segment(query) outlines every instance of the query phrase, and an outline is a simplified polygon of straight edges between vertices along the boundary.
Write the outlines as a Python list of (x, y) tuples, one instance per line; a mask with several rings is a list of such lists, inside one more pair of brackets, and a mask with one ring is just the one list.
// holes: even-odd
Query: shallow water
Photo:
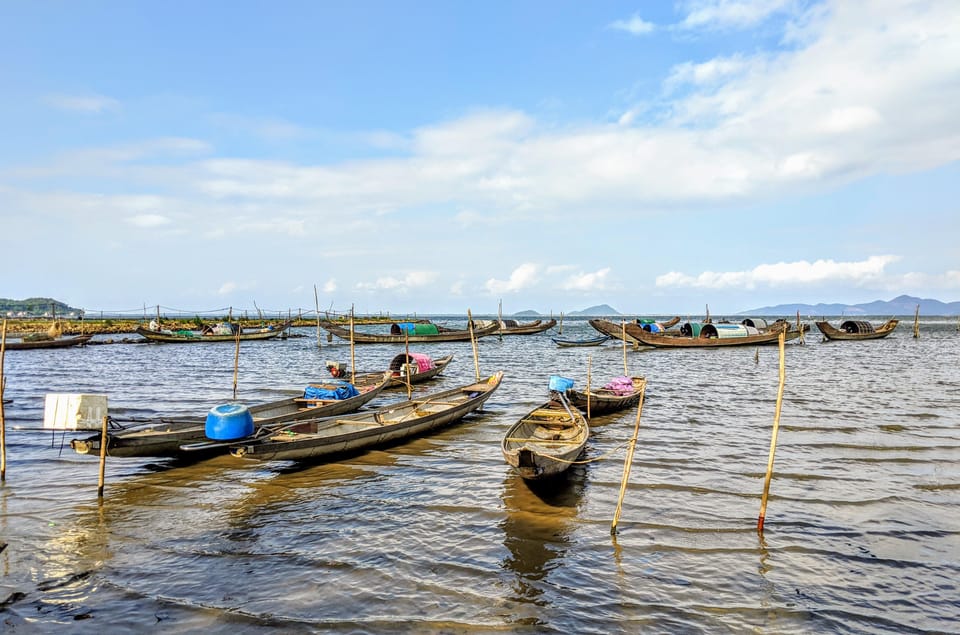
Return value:
[[(581, 349), (557, 349), (548, 334), (483, 338), (478, 343), (480, 372), (504, 369), (507, 377), (482, 412), (429, 437), (324, 464), (258, 463), (226, 456), (194, 463), (163, 459), (107, 459), (105, 499), (97, 504), (97, 459), (70, 451), (70, 434), (23, 430), (40, 425), (45, 392), (107, 393), (113, 415), (202, 414), (233, 396), (234, 346), (108, 344), (68, 350), (6, 352), (7, 472), (0, 499), (0, 619), (4, 632), (262, 632), (654, 632), (871, 633), (960, 632), (960, 371), (960, 338), (954, 318), (927, 318), (917, 340), (906, 322), (885, 341), (824, 343), (814, 328), (802, 345), (786, 345), (786, 380), (774, 474), (763, 539), (755, 532), (778, 388), (778, 347), (683, 351), (627, 350), (627, 371), (649, 379), (636, 453), (616, 537), (609, 532), (636, 410), (594, 420), (587, 454), (553, 490), (534, 490), (510, 472), (498, 444), (511, 423), (545, 399), (548, 375), (559, 374), (596, 385), (624, 372), (624, 350), (616, 343)], [(350, 361), (350, 344), (336, 340), (318, 350), (314, 330), (302, 328), (294, 339), (244, 344), (240, 354), (238, 396), (251, 403), (281, 397), (324, 375), (323, 360)], [(441, 379), (420, 388), (434, 392), (473, 380), (475, 371), (470, 342), (411, 346), (412, 351), (456, 357)], [(364, 344), (355, 348), (358, 369), (382, 369), (403, 347)], [(567, 319), (563, 336), (592, 336), (587, 322)], [(376, 405), (404, 397), (404, 391), (390, 391)]]

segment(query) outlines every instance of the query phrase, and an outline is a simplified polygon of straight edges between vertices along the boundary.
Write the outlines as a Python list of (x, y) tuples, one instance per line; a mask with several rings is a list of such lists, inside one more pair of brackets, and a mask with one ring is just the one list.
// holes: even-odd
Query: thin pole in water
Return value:
[(411, 370), (411, 361), (409, 349), (409, 330), (404, 327), (405, 345), (405, 354), (406, 368), (405, 372), (406, 376), (406, 384), (408, 401), (412, 398), (412, 384), (410, 368)]
[(3, 401), (6, 379), (4, 369), (6, 344), (7, 320), (4, 319), (2, 325), (2, 334), (0, 334), (0, 482), (5, 481), (6, 465), (6, 448), (5, 417)]
[(775, 414), (768, 460), (768, 464), (764, 482), (760, 512), (757, 524), (757, 531), (762, 536), (764, 528), (766, 510), (773, 469), (782, 403), (785, 381), (785, 332), (781, 331), (779, 338), (779, 384), (775, 410)]
[(355, 305), (351, 303), (350, 322), (350, 340), (351, 362), (351, 375), (352, 383), (355, 383), (356, 370), (355, 369), (355, 341), (354, 337), (355, 325)]
[(643, 378), (640, 389), (640, 396), (633, 435), (628, 445), (627, 454), (625, 460), (618, 501), (611, 527), (611, 535), (617, 534), (617, 526), (621, 513), (622, 505), (630, 475), (632, 460), (634, 453), (639, 432), (641, 416), (645, 398), (646, 379)]
[(914, 324), (913, 335), (914, 338), (919, 338), (919, 313), (920, 307), (919, 303), (916, 307)]
[(558, 334), (562, 336), (563, 330), (563, 323), (564, 313), (560, 311), (560, 316)]
[(101, 501), (104, 493), (105, 473), (105, 466), (108, 437), (107, 431), (108, 425), (108, 417), (104, 416), (102, 420), (102, 427), (100, 444), (99, 467), (98, 490), (97, 496)]
[(317, 339), (317, 347), (322, 349), (321, 342), (321, 322), (319, 305), (318, 294), (316, 285), (314, 285), (315, 301), (315, 308), (317, 316), (317, 323), (316, 327)]
[(469, 333), (472, 346), (475, 365), (475, 371), (476, 381), (480, 381), (480, 374), (478, 356), (478, 352), (476, 340), (474, 333), (472, 315), (471, 310), (468, 308), (467, 312)]
[(587, 419), (590, 419), (591, 411), (591, 371), (592, 357), (588, 354), (587, 381), (586, 389), (587, 397), (587, 411), (586, 413)]
[(627, 376), (627, 348), (626, 333), (625, 328), (626, 322), (622, 320), (621, 325), (622, 328), (621, 337), (623, 345), (623, 355), (624, 375)]
[(241, 327), (237, 324), (235, 338), (235, 358), (234, 365), (233, 388), (233, 398), (235, 401), (237, 397), (238, 377), (239, 356), (240, 348), (240, 341)]

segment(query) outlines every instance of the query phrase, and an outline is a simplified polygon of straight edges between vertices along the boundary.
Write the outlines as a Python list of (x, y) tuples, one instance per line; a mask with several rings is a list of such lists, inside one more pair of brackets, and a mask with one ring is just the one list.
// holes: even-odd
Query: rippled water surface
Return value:
[[(755, 532), (778, 389), (778, 348), (774, 347), (684, 351), (628, 350), (618, 345), (560, 350), (546, 334), (480, 339), (479, 368), (484, 375), (503, 368), (507, 376), (484, 410), (432, 436), (324, 464), (258, 463), (226, 456), (193, 463), (164, 459), (107, 459), (105, 500), (97, 501), (98, 460), (69, 449), (70, 434), (23, 430), (40, 426), (46, 392), (107, 393), (112, 414), (202, 414), (233, 396), (234, 346), (104, 344), (64, 350), (6, 352), (7, 472), (0, 503), (0, 622), (3, 632), (335, 632), (658, 632), (865, 633), (960, 632), (960, 337), (954, 319), (927, 318), (916, 340), (908, 323), (884, 341), (823, 343), (815, 329), (802, 345), (788, 342), (781, 424), (764, 537)], [(600, 384), (624, 372), (624, 356), (629, 372), (649, 379), (636, 453), (616, 537), (609, 532), (637, 410), (595, 419), (585, 460), (551, 488), (532, 491), (504, 462), (498, 444), (511, 423), (545, 399), (549, 374)], [(240, 352), (238, 397), (251, 403), (280, 398), (325, 375), (323, 360), (350, 361), (349, 343), (323, 340), (319, 351), (314, 330), (302, 329), (285, 341), (244, 343)], [(474, 379), (473, 347), (467, 342), (413, 346), (413, 351), (456, 357), (443, 377), (419, 389), (439, 391)], [(355, 364), (362, 370), (383, 368), (403, 347), (358, 344)], [(566, 320), (563, 336), (595, 335), (586, 322)], [(405, 394), (391, 390), (373, 403), (380, 406)]]

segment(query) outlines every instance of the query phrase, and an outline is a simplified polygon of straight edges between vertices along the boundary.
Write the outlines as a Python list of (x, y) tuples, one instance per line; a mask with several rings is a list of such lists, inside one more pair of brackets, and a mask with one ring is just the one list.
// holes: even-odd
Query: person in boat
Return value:
[(342, 362), (332, 361), (327, 361), (325, 364), (327, 369), (333, 378), (343, 378), (346, 374), (346, 370), (345, 366)]

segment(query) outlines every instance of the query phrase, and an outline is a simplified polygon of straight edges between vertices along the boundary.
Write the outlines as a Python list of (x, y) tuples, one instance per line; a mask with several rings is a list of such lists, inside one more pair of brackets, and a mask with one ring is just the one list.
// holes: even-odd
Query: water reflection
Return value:
[(549, 482), (527, 482), (511, 471), (505, 476), (501, 498), (506, 514), (500, 526), (504, 534), (504, 544), (510, 553), (501, 563), (501, 567), (515, 574), (512, 600), (544, 607), (550, 603), (542, 596), (551, 586), (549, 582), (550, 573), (559, 566), (570, 545), (579, 507), (586, 484), (586, 468), (581, 465), (575, 465), (559, 478)]

